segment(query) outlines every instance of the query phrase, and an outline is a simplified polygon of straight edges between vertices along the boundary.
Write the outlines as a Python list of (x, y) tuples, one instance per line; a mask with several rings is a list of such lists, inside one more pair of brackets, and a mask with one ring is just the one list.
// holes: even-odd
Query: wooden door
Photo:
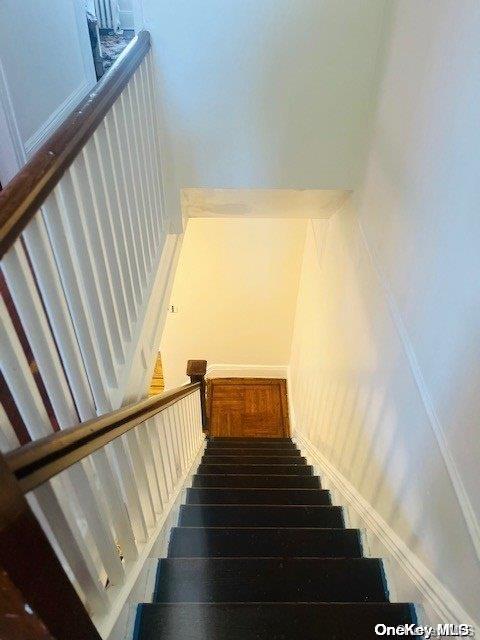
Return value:
[(208, 398), (210, 435), (214, 437), (289, 437), (289, 426), (286, 381), (281, 379), (245, 378), (216, 378), (208, 380)]

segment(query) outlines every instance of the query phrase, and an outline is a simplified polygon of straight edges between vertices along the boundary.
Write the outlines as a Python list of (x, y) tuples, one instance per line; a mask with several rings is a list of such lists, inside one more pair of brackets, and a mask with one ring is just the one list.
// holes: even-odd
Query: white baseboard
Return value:
[(272, 378), (287, 379), (288, 365), (273, 365), (237, 364), (216, 364), (214, 363), (207, 366), (207, 377), (241, 377)]
[[(379, 540), (386, 553), (386, 569), (391, 582), (397, 582), (395, 575), (402, 571), (405, 575), (400, 576), (397, 581), (405, 582), (406, 575), (412, 586), (412, 596), (419, 593), (428, 618), (435, 617), (426, 621), (430, 624), (440, 622), (458, 624), (470, 624), (479, 629), (479, 622), (475, 622), (451, 593), (440, 581), (407, 546), (404, 542), (374, 508), (363, 497), (351, 483), (308, 439), (296, 429), (293, 432), (293, 437), (306, 457), (318, 467), (318, 471), (338, 493), (340, 498), (339, 502), (346, 504), (352, 511), (350, 518), (355, 514), (364, 525), (367, 538), (367, 548), (375, 546), (369, 543), (374, 539)], [(396, 591), (393, 584), (393, 593), (391, 588), (391, 596)]]
[(86, 95), (91, 88), (92, 84), (89, 80), (85, 80), (80, 86), (76, 88), (54, 112), (50, 116), (41, 126), (24, 144), (25, 150), (27, 157), (31, 157), (58, 127)]

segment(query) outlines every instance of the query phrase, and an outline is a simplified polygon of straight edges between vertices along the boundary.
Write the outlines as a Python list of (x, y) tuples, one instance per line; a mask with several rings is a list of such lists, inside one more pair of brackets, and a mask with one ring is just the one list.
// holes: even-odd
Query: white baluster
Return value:
[(166, 411), (162, 411), (154, 417), (156, 418), (155, 423), (157, 430), (160, 443), (160, 448), (162, 452), (165, 465), (166, 479), (169, 498), (172, 493), (176, 478), (174, 460), (166, 422)]
[(193, 458), (195, 450), (194, 435), (194, 417), (193, 410), (194, 412), (193, 404), (196, 394), (190, 394), (187, 399), (188, 425), (189, 454), (189, 463)]
[(17, 407), (32, 439), (41, 437), (49, 434), (53, 431), (49, 418), (33, 378), (26, 358), (5, 305), (3, 298), (0, 298), (0, 321), (1, 367), (6, 382)]
[(92, 279), (91, 285), (95, 285), (96, 303), (102, 309), (107, 337), (114, 355), (114, 366), (124, 362), (124, 351), (118, 319), (118, 311), (102, 231), (98, 217), (98, 211), (94, 198), (94, 192), (95, 188), (92, 182), (91, 170), (84, 150), (71, 166), (66, 176), (62, 179), (60, 186), (69, 197), (69, 222), (71, 230), (82, 253), (78, 254), (81, 259), (82, 266)]
[(202, 419), (201, 399), (200, 394), (200, 390), (197, 394), (197, 400), (195, 406), (196, 426), (197, 440), (197, 447), (204, 438)]
[(80, 505), (87, 519), (90, 530), (111, 583), (116, 586), (124, 583), (124, 572), (112, 534), (111, 528), (106, 523), (108, 511), (99, 484), (95, 482), (95, 476), (90, 460), (86, 459), (74, 465), (66, 472), (71, 480)]
[(133, 140), (133, 164), (136, 180), (136, 187), (139, 196), (140, 208), (137, 213), (140, 224), (140, 230), (142, 235), (147, 273), (150, 274), (152, 265), (152, 257), (150, 249), (148, 217), (148, 209), (147, 198), (145, 192), (142, 159), (140, 155), (140, 146), (134, 106), (132, 95), (133, 90), (129, 82), (122, 96), (125, 100), (126, 111), (130, 125), (129, 129), (130, 135)]
[(174, 415), (174, 407), (172, 406), (167, 409), (166, 414), (166, 418), (171, 441), (174, 458), (175, 466), (175, 485), (177, 480), (181, 475), (182, 471), (181, 452), (178, 437), (178, 433), (176, 427), (176, 423)]
[(197, 448), (196, 437), (196, 426), (195, 407), (198, 391), (190, 396), (190, 429), (192, 448), (192, 458), (196, 453)]
[(135, 543), (133, 530), (120, 490), (120, 486), (117, 478), (113, 472), (108, 455), (107, 448), (111, 445), (107, 445), (107, 447), (98, 451), (91, 455), (91, 459), (93, 463), (100, 482), (101, 488), (105, 496), (105, 503), (110, 513), (110, 517), (116, 536), (116, 540), (121, 550), (123, 557), (127, 560), (134, 560), (138, 555), (137, 549)]
[(127, 178), (128, 174), (125, 158), (127, 154), (126, 142), (120, 135), (118, 120), (120, 116), (117, 112), (120, 108), (116, 103), (104, 121), (106, 130), (108, 146), (114, 175), (117, 181), (115, 187), (118, 198), (118, 204), (124, 224), (126, 239), (126, 249), (130, 258), (135, 304), (135, 310), (134, 321), (137, 317), (137, 308), (142, 302), (142, 292), (145, 283), (140, 278), (140, 266), (137, 246), (135, 225), (132, 219), (135, 213), (135, 201)]
[[(117, 383), (116, 366), (111, 336), (108, 330), (103, 300), (96, 281), (98, 277), (92, 263), (91, 249), (86, 240), (86, 234), (75, 225), (71, 227), (69, 217), (76, 218), (76, 202), (71, 183), (65, 175), (54, 191), (54, 197), (48, 200), (43, 209), (48, 231), (67, 295), (70, 308), (74, 309), (73, 318), (77, 325), (77, 332), (82, 334), (84, 361), (92, 367), (95, 361), (103, 365), (95, 380), (102, 396), (109, 397), (105, 385), (105, 381), (115, 387)], [(92, 349), (95, 356), (87, 351), (88, 347)]]
[(156, 153), (155, 142), (155, 138), (157, 134), (152, 116), (152, 105), (150, 100), (147, 73), (148, 73), (146, 60), (137, 71), (137, 79), (145, 126), (149, 133), (147, 137), (148, 169), (148, 174), (151, 185), (153, 208), (152, 214), (153, 214), (154, 237), (156, 250), (158, 254), (161, 236), (163, 235), (162, 214), (162, 204), (161, 195), (158, 188), (159, 182), (158, 168), (156, 164), (155, 153)]
[(152, 59), (152, 55), (148, 54), (146, 61), (146, 73), (148, 85), (148, 91), (150, 108), (153, 124), (151, 140), (154, 146), (154, 157), (156, 169), (157, 187), (160, 197), (160, 204), (161, 226), (162, 230), (167, 229), (166, 208), (164, 198), (162, 160), (160, 144), (160, 128), (158, 120), (157, 100), (154, 82), (154, 75)]
[(63, 369), (37, 289), (21, 242), (16, 242), (3, 258), (2, 267), (6, 282), (25, 331), (43, 382), (58, 420), (66, 425), (71, 425), (78, 422), (78, 416)]
[(66, 224), (65, 203), (59, 190), (49, 197), (42, 208), (42, 212), (55, 257), (56, 264), (72, 319), (87, 372), (90, 385), (93, 391), (96, 402), (101, 404), (105, 403), (108, 396), (107, 383), (115, 384), (113, 365), (109, 368), (104, 368), (100, 349), (103, 342), (96, 340), (96, 330), (101, 331), (97, 324), (102, 322), (95, 310), (93, 317), (86, 305), (88, 298), (82, 279), (78, 277), (80, 267), (76, 257), (73, 240)]
[(190, 396), (187, 396), (181, 400), (179, 404), (179, 408), (183, 417), (182, 421), (183, 423), (185, 447), (186, 451), (186, 462), (188, 466), (191, 456), (190, 428), (189, 404), (189, 400)]
[[(79, 528), (76, 515), (71, 509), (67, 491), (59, 478), (54, 478), (49, 482), (43, 484), (34, 491), (34, 496), (38, 501), (43, 513), (76, 580), (87, 601), (87, 607), (94, 613), (103, 614), (109, 609), (109, 601), (104, 586), (101, 581), (97, 566)], [(35, 510), (34, 502), (30, 499), (31, 506)]]
[(181, 474), (180, 469), (180, 455), (177, 440), (175, 436), (175, 426), (173, 422), (173, 407), (169, 407), (164, 412), (166, 430), (167, 440), (169, 446), (171, 450), (172, 458), (172, 481), (174, 488), (177, 484), (177, 481)]
[(192, 394), (188, 396), (187, 401), (188, 429), (189, 453), (189, 463), (193, 459), (195, 450), (194, 435), (193, 428), (194, 430), (193, 406), (193, 402), (196, 394)]
[(166, 480), (166, 468), (164, 456), (160, 441), (156, 422), (159, 414), (158, 414), (151, 419), (147, 421), (146, 426), (149, 441), (152, 448), (153, 459), (157, 470), (157, 476), (159, 480), (162, 504), (168, 502), (169, 495)]
[(189, 430), (189, 423), (187, 407), (188, 403), (188, 396), (183, 398), (179, 404), (179, 412), (181, 416), (182, 422), (183, 436), (185, 452), (185, 466), (187, 469), (190, 459), (190, 453)]
[(143, 205), (141, 198), (137, 173), (136, 161), (130, 138), (131, 138), (131, 128), (128, 123), (130, 122), (126, 93), (124, 91), (117, 102), (118, 110), (118, 117), (116, 121), (119, 130), (118, 134), (120, 139), (125, 143), (125, 147), (126, 152), (125, 156), (126, 164), (128, 168), (129, 178), (128, 184), (133, 195), (134, 203), (134, 207), (132, 210), (132, 222), (136, 237), (136, 242), (139, 254), (139, 265), (141, 273), (140, 279), (143, 284), (143, 289), (146, 286), (149, 269), (147, 265), (146, 252), (141, 226), (142, 222), (141, 212)]
[(139, 495), (147, 527), (154, 527), (156, 520), (154, 506), (143, 460), (135, 433), (131, 431), (124, 435), (130, 453), (134, 474), (135, 482), (138, 488)]
[(42, 216), (39, 212), (25, 229), (23, 235), (29, 256), (48, 316), (48, 320), (54, 335), (62, 360), (62, 364), (69, 382), (70, 389), (82, 420), (86, 420), (95, 416), (93, 398), (84, 364), (60, 278), (45, 224)]
[[(129, 341), (131, 337), (129, 315), (129, 307), (122, 268), (122, 262), (128, 279), (128, 260), (126, 256), (119, 257), (118, 242), (122, 234), (122, 225), (120, 219), (113, 220), (109, 191), (112, 187), (106, 183), (105, 168), (102, 161), (101, 151), (106, 145), (104, 128), (99, 128), (82, 152), (88, 181), (91, 188), (91, 201), (95, 210), (99, 233), (100, 244), (103, 250), (102, 260), (110, 272), (112, 296), (114, 300), (119, 319), (121, 334), (124, 342)], [(102, 141), (98, 139), (102, 133)]]
[(114, 157), (112, 149), (111, 131), (109, 126), (112, 116), (108, 114), (94, 135), (94, 142), (97, 153), (110, 212), (110, 223), (112, 227), (112, 233), (116, 236), (117, 242), (118, 259), (120, 263), (131, 321), (136, 321), (135, 292), (132, 272), (131, 255), (127, 235), (127, 216), (124, 210), (127, 203), (122, 201), (120, 188), (122, 171), (120, 167), (120, 159)]
[(185, 468), (186, 464), (186, 455), (185, 444), (183, 434), (183, 422), (180, 410), (180, 404), (179, 402), (172, 405), (172, 410), (178, 442), (179, 442), (181, 461), (181, 469), (180, 473), (182, 474)]
[(146, 138), (147, 146), (148, 178), (151, 190), (153, 210), (152, 208), (154, 235), (154, 242), (155, 250), (158, 251), (160, 240), (162, 234), (161, 215), (161, 202), (158, 191), (158, 177), (156, 173), (155, 161), (154, 156), (155, 150), (153, 138), (156, 134), (153, 121), (151, 117), (151, 104), (149, 104), (149, 99), (146, 74), (146, 60), (137, 70), (137, 79), (143, 119), (145, 129), (148, 133)]
[(148, 437), (148, 432), (146, 424), (142, 422), (134, 431), (138, 441), (140, 450), (142, 456), (143, 462), (153, 501), (155, 513), (161, 513), (163, 507), (161, 497), (161, 493), (160, 484), (158, 479), (156, 466), (153, 458), (152, 447)]
[(150, 133), (147, 129), (147, 124), (144, 120), (142, 106), (142, 99), (140, 94), (138, 76), (138, 69), (129, 85), (131, 89), (132, 103), (132, 107), (134, 115), (134, 128), (136, 129), (137, 139), (139, 143), (138, 152), (142, 160), (141, 167), (141, 180), (143, 185), (146, 202), (145, 218), (146, 226), (148, 230), (148, 241), (150, 249), (150, 253), (153, 261), (156, 255), (155, 244), (154, 210), (152, 194), (152, 178), (149, 174), (148, 149), (148, 143), (147, 138)]
[(194, 458), (197, 452), (196, 426), (195, 405), (196, 403), (197, 393), (195, 393), (190, 396), (190, 428), (192, 447), (192, 459)]
[(127, 502), (129, 515), (135, 534), (136, 540), (140, 542), (146, 542), (148, 538), (148, 532), (147, 525), (140, 498), (138, 485), (135, 480), (135, 476), (132, 464), (126, 446), (126, 435), (112, 441), (111, 446), (115, 454), (115, 458), (118, 472), (120, 478)]

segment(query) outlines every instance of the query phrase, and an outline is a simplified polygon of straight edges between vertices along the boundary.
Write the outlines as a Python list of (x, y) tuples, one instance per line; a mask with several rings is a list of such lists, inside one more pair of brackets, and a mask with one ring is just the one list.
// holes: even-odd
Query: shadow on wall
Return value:
[(365, 246), (354, 211), (334, 215), (325, 227), (324, 251), (320, 261), (312, 221), (307, 236), (292, 346), (291, 369), (292, 400), (297, 428), (348, 480), (428, 569), (437, 577), (472, 618), (478, 611), (478, 597), (474, 586), (480, 581), (480, 567), (454, 488), (403, 347), (392, 319), (385, 296)]

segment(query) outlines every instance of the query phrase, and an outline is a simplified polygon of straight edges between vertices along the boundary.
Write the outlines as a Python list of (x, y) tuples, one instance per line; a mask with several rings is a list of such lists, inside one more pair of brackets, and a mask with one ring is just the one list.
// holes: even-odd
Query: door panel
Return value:
[(288, 409), (286, 391), (286, 381), (279, 379), (247, 378), (216, 378), (208, 380), (208, 400), (210, 420), (210, 435), (218, 437), (287, 437), (289, 432)]

